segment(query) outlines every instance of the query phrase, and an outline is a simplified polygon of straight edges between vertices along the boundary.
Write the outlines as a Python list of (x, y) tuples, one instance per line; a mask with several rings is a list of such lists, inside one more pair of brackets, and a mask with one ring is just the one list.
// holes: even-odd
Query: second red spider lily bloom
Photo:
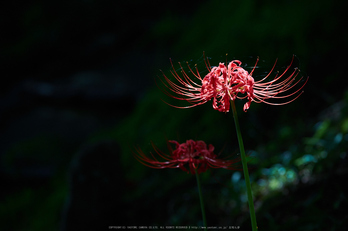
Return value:
[[(209, 61), (205, 58), (205, 63), (209, 73), (203, 79), (196, 67), (194, 72), (188, 64), (189, 72), (193, 74), (194, 79), (190, 78), (179, 62), (182, 77), (179, 75), (172, 64), (173, 71), (171, 73), (179, 83), (175, 83), (163, 74), (165, 80), (161, 82), (172, 91), (176, 94), (173, 95), (165, 91), (166, 94), (177, 99), (188, 101), (191, 105), (185, 107), (173, 106), (179, 108), (188, 108), (203, 104), (212, 99), (214, 109), (223, 112), (229, 112), (230, 106), (230, 100), (241, 99), (248, 99), (243, 108), (245, 112), (249, 109), (251, 102), (261, 103), (265, 103), (273, 105), (283, 105), (291, 102), (298, 98), (302, 93), (302, 89), (308, 80), (308, 79), (300, 86), (296, 90), (289, 91), (301, 82), (302, 78), (294, 82), (299, 72), (297, 68), (290, 70), (294, 57), (291, 62), (282, 74), (277, 73), (272, 80), (268, 80), (275, 67), (275, 63), (269, 74), (259, 81), (255, 81), (252, 75), (258, 63), (258, 59), (250, 73), (241, 66), (242, 62), (238, 60), (231, 61), (227, 66), (223, 63), (211, 68)], [(278, 103), (269, 101), (273, 99), (286, 99), (286, 101)]]
[[(147, 156), (139, 147), (136, 150), (138, 154), (135, 156), (139, 162), (146, 166), (153, 168), (159, 169), (168, 168), (181, 168), (182, 170), (195, 175), (195, 169), (199, 173), (205, 172), (208, 168), (223, 168), (231, 170), (239, 169), (234, 166), (237, 162), (241, 162), (239, 158), (230, 160), (220, 159), (218, 157), (214, 152), (214, 146), (210, 144), (208, 146), (204, 141), (200, 141), (188, 140), (184, 143), (180, 143), (171, 139), (168, 143), (169, 155), (161, 151), (152, 143), (152, 145), (155, 151), (164, 161), (159, 161), (151, 152), (151, 157)], [(170, 144), (175, 144), (175, 149), (173, 150)]]

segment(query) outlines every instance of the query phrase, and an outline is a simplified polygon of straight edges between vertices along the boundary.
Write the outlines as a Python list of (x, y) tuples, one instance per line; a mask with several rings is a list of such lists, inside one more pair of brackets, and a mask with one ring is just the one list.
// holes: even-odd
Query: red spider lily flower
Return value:
[[(205, 65), (209, 72), (204, 78), (202, 78), (196, 65), (196, 74), (187, 63), (189, 70), (195, 78), (199, 81), (198, 83), (191, 79), (179, 62), (182, 77), (175, 71), (172, 61), (171, 63), (173, 70), (171, 73), (180, 84), (175, 83), (163, 74), (165, 81), (161, 80), (163, 84), (176, 94), (173, 95), (164, 90), (165, 93), (171, 97), (181, 100), (185, 100), (193, 105), (183, 107), (168, 105), (178, 108), (189, 108), (203, 104), (212, 99), (213, 99), (213, 109), (223, 112), (228, 112), (230, 107), (230, 100), (241, 99), (247, 98), (248, 101), (244, 104), (243, 110), (246, 112), (249, 108), (252, 101), (256, 103), (266, 103), (272, 105), (282, 105), (287, 104), (295, 100), (303, 93), (302, 89), (309, 79), (307, 78), (303, 85), (291, 92), (288, 92), (301, 82), (302, 78), (295, 82), (295, 80), (299, 72), (297, 67), (290, 73), (290, 67), (293, 63), (294, 55), (290, 64), (282, 74), (277, 73), (273, 80), (267, 81), (274, 69), (276, 62), (268, 75), (259, 81), (255, 81), (252, 75), (257, 65), (259, 58), (255, 63), (254, 67), (250, 73), (241, 67), (242, 62), (238, 60), (231, 61), (227, 66), (223, 63), (219, 63), (217, 67), (211, 67), (209, 61), (204, 56)], [(284, 99), (287, 98), (287, 101), (279, 103), (270, 102), (269, 99)], [(288, 72), (289, 76), (285, 77)]]
[[(182, 170), (195, 175), (195, 168), (198, 173), (202, 173), (211, 168), (223, 168), (231, 170), (237, 170), (233, 165), (240, 161), (240, 158), (230, 160), (218, 159), (218, 156), (214, 152), (214, 146), (210, 144), (208, 146), (204, 141), (200, 141), (188, 140), (184, 143), (179, 143), (173, 140), (167, 141), (170, 154), (168, 155), (161, 151), (152, 143), (152, 145), (155, 151), (164, 161), (157, 160), (155, 156), (151, 153), (151, 158), (144, 154), (140, 148), (136, 148), (138, 155), (135, 155), (136, 159), (141, 163), (146, 166), (157, 169), (170, 168), (181, 168)], [(169, 143), (175, 144), (175, 149), (173, 150)], [(188, 164), (189, 170), (184, 166), (187, 166)]]

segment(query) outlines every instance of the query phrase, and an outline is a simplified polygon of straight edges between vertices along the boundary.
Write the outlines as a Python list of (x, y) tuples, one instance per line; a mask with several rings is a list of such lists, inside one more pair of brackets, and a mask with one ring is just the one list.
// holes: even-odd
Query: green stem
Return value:
[(206, 231), (207, 227), (205, 213), (203, 199), (201, 190), (201, 186), (200, 182), (199, 175), (196, 168), (195, 169), (195, 173), (197, 181), (198, 190), (200, 199), (201, 210), (202, 214), (203, 224), (205, 228)]
[(257, 231), (257, 226), (255, 213), (253, 201), (251, 186), (249, 176), (248, 170), (246, 157), (243, 143), (242, 136), (240, 130), (237, 113), (235, 106), (234, 101), (231, 101), (231, 105), (233, 113), (234, 120), (239, 144), (241, 157), (242, 161), (243, 169), (245, 180), (247, 191), (248, 200), (250, 213), (252, 228), (253, 231)]

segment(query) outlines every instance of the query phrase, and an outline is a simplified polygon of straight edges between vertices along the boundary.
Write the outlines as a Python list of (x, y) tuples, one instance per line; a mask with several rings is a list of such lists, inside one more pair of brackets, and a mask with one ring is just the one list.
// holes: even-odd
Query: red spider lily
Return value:
[[(308, 80), (308, 77), (303, 85), (291, 92), (288, 92), (295, 86), (301, 82), (302, 78), (295, 82), (295, 80), (299, 72), (297, 67), (291, 73), (289, 70), (294, 58), (293, 56), (290, 64), (282, 74), (277, 73), (273, 80), (266, 81), (274, 70), (275, 64), (267, 76), (258, 81), (254, 81), (252, 75), (255, 69), (259, 59), (255, 63), (254, 67), (250, 73), (241, 67), (242, 62), (238, 60), (233, 60), (226, 66), (222, 63), (215, 67), (211, 67), (209, 61), (204, 56), (205, 65), (209, 72), (204, 78), (202, 78), (196, 65), (196, 74), (187, 63), (188, 69), (199, 83), (190, 78), (179, 62), (181, 72), (183, 77), (181, 77), (174, 68), (172, 61), (171, 63), (173, 70), (171, 73), (180, 84), (175, 83), (163, 74), (165, 81), (161, 80), (163, 84), (177, 95), (173, 95), (164, 90), (166, 94), (173, 98), (190, 102), (192, 105), (184, 107), (172, 106), (178, 108), (188, 108), (203, 104), (212, 99), (213, 99), (213, 109), (223, 112), (228, 112), (230, 107), (230, 100), (241, 99), (247, 98), (248, 101), (244, 104), (243, 110), (246, 112), (249, 108), (252, 101), (258, 103), (266, 103), (272, 105), (282, 105), (287, 104), (295, 100), (303, 93), (302, 89)], [(277, 103), (272, 103), (268, 99), (283, 99), (287, 98), (287, 102)], [(284, 76), (289, 73), (288, 77)]]
[[(182, 170), (195, 175), (195, 168), (199, 174), (200, 173), (204, 172), (209, 168), (223, 168), (231, 170), (235, 170), (236, 169), (233, 165), (241, 160), (238, 158), (231, 160), (218, 159), (216, 154), (214, 154), (214, 146), (210, 144), (208, 146), (204, 141), (200, 141), (188, 140), (184, 143), (179, 143), (171, 139), (168, 143), (169, 155), (161, 151), (152, 143), (152, 145), (155, 151), (165, 161), (158, 161), (155, 156), (151, 153), (151, 158), (144, 154), (140, 148), (136, 148), (138, 155), (135, 155), (138, 161), (144, 165), (149, 167), (158, 169), (169, 168), (181, 168)], [(171, 148), (170, 143), (175, 145), (175, 151)], [(189, 170), (184, 166), (189, 165)]]

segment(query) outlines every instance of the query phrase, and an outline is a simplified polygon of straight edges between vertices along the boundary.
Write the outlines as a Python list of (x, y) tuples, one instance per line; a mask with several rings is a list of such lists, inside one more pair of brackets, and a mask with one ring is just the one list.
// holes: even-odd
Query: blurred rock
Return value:
[(126, 204), (122, 201), (122, 197), (127, 186), (124, 180), (124, 174), (119, 162), (120, 152), (118, 145), (112, 142), (107, 142), (85, 147), (76, 155), (71, 164), (70, 169), (69, 176), (70, 194), (66, 202), (66, 207), (63, 215), (62, 226), (62, 231), (77, 230), (106, 230), (108, 226), (125, 224), (126, 220), (125, 214), (123, 211), (127, 208)]

